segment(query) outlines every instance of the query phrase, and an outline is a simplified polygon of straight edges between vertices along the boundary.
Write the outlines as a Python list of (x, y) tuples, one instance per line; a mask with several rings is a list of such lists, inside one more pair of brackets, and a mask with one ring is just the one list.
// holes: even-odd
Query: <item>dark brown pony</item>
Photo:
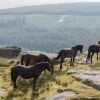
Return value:
[(74, 66), (74, 61), (78, 51), (80, 51), (80, 53), (82, 53), (83, 47), (83, 45), (77, 45), (71, 48), (72, 49), (60, 50), (60, 51), (58, 55), (55, 59), (59, 59), (60, 58), (61, 59), (60, 66), (60, 71), (62, 68), (62, 63), (63, 63), (65, 58), (71, 58), (70, 65), (70, 66)]
[(43, 62), (49, 62), (51, 65), (53, 72), (54, 70), (54, 69), (53, 65), (51, 61), (47, 56), (43, 54), (35, 55), (29, 54), (25, 54), (27, 55), (22, 55), (21, 60), (21, 65), (25, 64), (25, 66), (31, 65), (35, 65), (36, 63)]
[(16, 88), (17, 88), (16, 83), (16, 81), (18, 77), (19, 76), (23, 77), (25, 79), (34, 78), (33, 85), (33, 89), (35, 89), (35, 85), (36, 81), (39, 77), (43, 70), (44, 71), (46, 69), (51, 72), (52, 75), (53, 73), (52, 68), (50, 63), (48, 62), (43, 62), (39, 63), (29, 68), (28, 69), (25, 65), (25, 67), (18, 65), (15, 66), (11, 68), (11, 79), (13, 83), (13, 87)]
[(97, 55), (97, 61), (98, 59), (98, 55), (100, 51), (100, 45), (93, 44), (95, 45), (90, 45), (88, 49), (88, 53), (86, 61), (87, 64), (88, 60), (91, 60), (91, 64), (92, 62), (92, 58), (95, 52)]

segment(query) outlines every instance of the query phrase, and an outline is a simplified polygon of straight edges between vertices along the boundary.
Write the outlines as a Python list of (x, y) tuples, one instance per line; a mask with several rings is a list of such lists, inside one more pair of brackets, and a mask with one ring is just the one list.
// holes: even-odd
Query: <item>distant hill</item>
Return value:
[(87, 49), (90, 44), (95, 44), (99, 39), (100, 41), (100, 3), (70, 3), (66, 4), (57, 4), (51, 5), (33, 6), (16, 8), (1, 10), (0, 11), (0, 44), (5, 45), (14, 45), (18, 47), (24, 48), (30, 50), (34, 50), (50, 52), (57, 52), (61, 49), (64, 48), (68, 48), (74, 46), (78, 44), (83, 44), (84, 46), (84, 50), (88, 50)]
[(68, 3), (64, 4), (56, 4), (48, 5), (34, 6), (30, 6), (24, 7), (14, 8), (10, 9), (0, 10), (0, 15), (4, 15), (13, 14), (17, 15), (15, 14), (22, 15), (30, 15), (43, 14), (47, 14), (45, 15), (49, 14), (52, 15), (50, 14), (55, 15), (95, 15), (93, 16), (98, 15), (100, 15), (100, 3)]

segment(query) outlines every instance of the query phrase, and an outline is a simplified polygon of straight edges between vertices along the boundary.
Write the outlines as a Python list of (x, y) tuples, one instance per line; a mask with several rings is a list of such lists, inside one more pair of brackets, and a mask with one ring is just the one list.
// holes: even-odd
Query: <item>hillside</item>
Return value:
[(89, 3), (85, 2), (87, 3), (74, 3), (58, 4), (49, 5), (35, 6), (22, 7), (18, 8), (13, 8), (5, 10), (0, 10), (0, 15), (9, 15), (7, 14), (16, 15), (38, 15), (42, 14), (43, 16), (43, 14), (48, 15), (81, 15), (85, 16), (90, 15), (97, 16), (95, 15), (100, 15), (100, 5), (99, 1), (98, 3)]
[(19, 47), (23, 48), (26, 50), (39, 50), (49, 52), (59, 52), (60, 49), (65, 48), (69, 48), (78, 44), (84, 44), (84, 50), (88, 50), (87, 49), (90, 44), (95, 44), (99, 39), (100, 41), (100, 27), (99, 29), (100, 23), (100, 3), (72, 3), (70, 4), (59, 4), (51, 5), (33, 6), (25, 7), (0, 10), (0, 44), (5, 45), (15, 45)]
[[(18, 89), (16, 90), (13, 89), (12, 86), (10, 75), (10, 70), (15, 64), (17, 60), (18, 59), (14, 59), (0, 58), (0, 99), (3, 100), (41, 100), (54, 100), (54, 98), (59, 98), (56, 100), (58, 100), (61, 98), (63, 98), (67, 100), (87, 100), (90, 98), (93, 100), (99, 100), (100, 98), (100, 84), (96, 82), (99, 82), (100, 80), (96, 78), (98, 77), (95, 75), (100, 75), (100, 61), (95, 61), (95, 56), (93, 65), (89, 64), (90, 63), (86, 64), (84, 61), (84, 60), (86, 57), (86, 55), (82, 55), (76, 59), (74, 68), (71, 68), (69, 65), (69, 60), (65, 61), (63, 65), (64, 66), (62, 72), (59, 72), (59, 63), (56, 63), (54, 64), (55, 72), (53, 76), (48, 72), (44, 74), (43, 72), (42, 74), (38, 80), (36, 86), (36, 88), (33, 92), (32, 87), (32, 79), (26, 80), (20, 77), (18, 78), (17, 83)], [(81, 75), (84, 76), (84, 79), (81, 80), (80, 77)], [(87, 77), (86, 81), (85, 79), (85, 76)], [(78, 72), (75, 72), (76, 71)], [(89, 80), (88, 78), (89, 77)], [(95, 79), (97, 80), (94, 80)]]

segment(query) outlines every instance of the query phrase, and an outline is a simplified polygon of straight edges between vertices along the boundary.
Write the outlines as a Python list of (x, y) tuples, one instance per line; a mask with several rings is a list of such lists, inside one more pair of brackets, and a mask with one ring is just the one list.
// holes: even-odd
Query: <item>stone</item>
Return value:
[(20, 53), (22, 49), (15, 46), (8, 46), (10, 47), (6, 46), (0, 46), (0, 56), (2, 57), (6, 57), (10, 58), (17, 57)]
[(55, 53), (49, 53), (41, 51), (27, 51), (27, 54), (31, 54), (35, 55), (44, 54), (50, 58), (52, 60), (57, 57), (57, 54)]
[(64, 100), (69, 98), (76, 95), (75, 94), (75, 93), (71, 91), (63, 91), (65, 92), (55, 94), (54, 96), (46, 98), (45, 100)]
[(68, 72), (69, 74), (73, 74), (74, 78), (82, 80), (82, 81), (91, 86), (92, 86), (97, 89), (100, 90), (100, 71), (88, 70), (81, 70), (74, 68), (73, 69), (69, 69)]

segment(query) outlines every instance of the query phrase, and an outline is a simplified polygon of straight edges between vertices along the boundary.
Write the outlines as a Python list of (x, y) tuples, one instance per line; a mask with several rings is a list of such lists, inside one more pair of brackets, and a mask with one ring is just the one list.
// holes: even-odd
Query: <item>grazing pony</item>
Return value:
[(61, 50), (60, 51), (58, 55), (55, 59), (59, 59), (60, 58), (61, 59), (60, 66), (60, 71), (62, 68), (62, 63), (63, 63), (65, 58), (71, 58), (70, 65), (70, 66), (74, 66), (74, 61), (78, 51), (80, 51), (80, 53), (82, 53), (83, 47), (83, 45), (77, 45), (75, 46), (70, 49), (67, 49), (63, 50), (65, 49)]
[(43, 70), (46, 69), (51, 72), (52, 75), (53, 73), (52, 68), (50, 63), (48, 62), (43, 62), (36, 64), (37, 65), (30, 67), (32, 68), (28, 68), (18, 65), (11, 68), (11, 79), (13, 83), (13, 87), (16, 88), (17, 88), (16, 83), (16, 81), (18, 77), (19, 76), (23, 77), (25, 79), (34, 78), (33, 85), (33, 89), (35, 89), (35, 85), (36, 81), (39, 77)]
[(29, 54), (25, 54), (27, 55), (22, 55), (21, 60), (21, 64), (22, 66), (25, 62), (25, 66), (31, 65), (35, 65), (36, 63), (43, 62), (49, 62), (51, 65), (53, 72), (54, 70), (54, 69), (53, 65), (51, 61), (47, 56), (43, 54), (35, 55)]
[(91, 63), (92, 65), (92, 58), (95, 52), (96, 54), (97, 52), (97, 61), (98, 59), (98, 55), (100, 51), (100, 45), (97, 45), (93, 44), (95, 45), (90, 45), (88, 49), (88, 53), (86, 61), (87, 64), (88, 60), (90, 60), (91, 58)]

